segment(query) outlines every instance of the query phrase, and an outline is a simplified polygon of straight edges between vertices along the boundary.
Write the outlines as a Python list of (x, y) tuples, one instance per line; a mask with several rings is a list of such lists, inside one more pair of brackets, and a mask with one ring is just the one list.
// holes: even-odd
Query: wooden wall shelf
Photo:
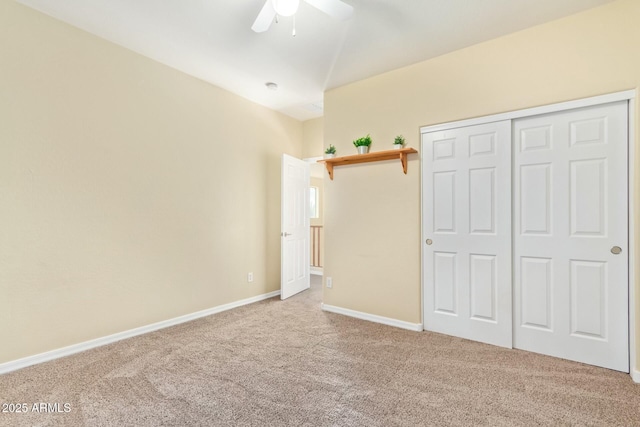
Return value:
[(324, 163), (329, 174), (331, 180), (333, 180), (333, 170), (335, 166), (339, 166), (352, 164), (374, 162), (387, 160), (400, 159), (404, 173), (407, 174), (407, 158), (408, 154), (417, 153), (417, 150), (407, 147), (407, 148), (387, 150), (384, 151), (372, 152), (365, 154), (359, 154), (347, 156), (337, 157), (318, 160), (319, 163)]

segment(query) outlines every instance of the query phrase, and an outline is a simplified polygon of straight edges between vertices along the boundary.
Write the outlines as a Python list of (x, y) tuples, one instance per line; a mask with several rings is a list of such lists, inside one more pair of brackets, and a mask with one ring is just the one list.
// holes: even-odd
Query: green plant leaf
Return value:
[(359, 138), (353, 141), (353, 143), (355, 147), (364, 146), (369, 146), (372, 144), (372, 140), (369, 134), (367, 134), (367, 136)]
[(334, 145), (330, 145), (325, 151), (325, 154), (335, 154), (336, 152), (336, 147)]

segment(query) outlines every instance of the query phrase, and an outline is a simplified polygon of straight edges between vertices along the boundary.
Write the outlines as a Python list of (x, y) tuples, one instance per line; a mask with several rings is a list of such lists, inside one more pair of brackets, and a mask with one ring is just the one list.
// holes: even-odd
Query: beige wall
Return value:
[(324, 120), (321, 116), (320, 118), (308, 120), (302, 123), (303, 135), (303, 158), (319, 157), (323, 155), (324, 151), (323, 142), (323, 132)]
[[(353, 152), (352, 139), (370, 132), (374, 142), (371, 150), (384, 150), (397, 133), (405, 134), (409, 146), (419, 149), (419, 126), (441, 123), (637, 88), (640, 83), (640, 0), (621, 0), (602, 7), (504, 37), (330, 91), (325, 94), (325, 144), (335, 144), (341, 154)], [(417, 323), (421, 323), (420, 236), (420, 164), (418, 155), (412, 155), (407, 176), (403, 175), (397, 162), (385, 162), (336, 168), (334, 181), (325, 180), (326, 276), (333, 277), (333, 288), (324, 290), (324, 303)], [(636, 107), (635, 126), (637, 147), (640, 125)], [(639, 167), (637, 148), (635, 181), (637, 188)], [(636, 212), (640, 212), (638, 195), (634, 199)]]
[[(301, 123), (9, 1), (0, 2), (0, 329), (0, 363), (5, 362), (279, 289), (280, 261), (280, 157), (283, 152), (302, 158), (302, 127)], [(255, 282), (247, 283), (246, 276), (252, 270)]]

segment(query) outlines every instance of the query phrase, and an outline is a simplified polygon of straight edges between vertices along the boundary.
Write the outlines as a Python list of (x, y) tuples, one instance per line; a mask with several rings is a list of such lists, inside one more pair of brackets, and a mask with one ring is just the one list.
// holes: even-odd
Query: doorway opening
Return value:
[(324, 169), (323, 165), (317, 162), (322, 157), (315, 157), (302, 159), (310, 164), (310, 184), (309, 199), (310, 211), (310, 271), (311, 275), (322, 276), (324, 263), (324, 193)]

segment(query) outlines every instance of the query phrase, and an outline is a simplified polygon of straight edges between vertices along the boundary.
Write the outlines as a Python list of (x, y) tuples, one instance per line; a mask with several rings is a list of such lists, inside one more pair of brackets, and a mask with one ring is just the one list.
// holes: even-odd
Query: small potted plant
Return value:
[(324, 154), (324, 158), (331, 158), (335, 157), (336, 151), (336, 149), (334, 145), (330, 145), (325, 151)]
[(365, 154), (369, 152), (369, 149), (372, 142), (370, 135), (365, 136), (367, 137), (362, 137), (357, 139), (353, 141), (354, 146), (358, 149), (358, 154)]
[(393, 144), (394, 149), (402, 149), (405, 143), (405, 138), (401, 135), (399, 135), (395, 137)]

